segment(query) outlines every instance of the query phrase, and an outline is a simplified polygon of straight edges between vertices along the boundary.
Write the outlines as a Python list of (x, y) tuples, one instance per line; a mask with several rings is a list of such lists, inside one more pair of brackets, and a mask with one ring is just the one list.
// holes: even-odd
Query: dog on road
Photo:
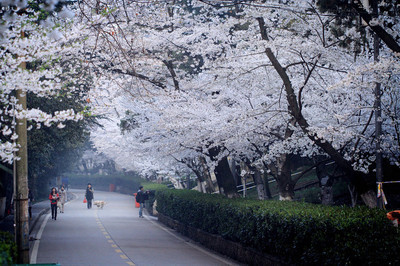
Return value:
[(101, 201), (97, 200), (92, 203), (97, 206), (99, 208), (103, 209), (103, 208), (106, 203), (105, 201)]

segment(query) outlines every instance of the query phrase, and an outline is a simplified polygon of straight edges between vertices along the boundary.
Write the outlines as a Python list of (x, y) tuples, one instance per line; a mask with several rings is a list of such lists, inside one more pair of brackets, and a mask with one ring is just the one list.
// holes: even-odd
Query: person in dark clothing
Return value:
[(32, 219), (32, 206), (34, 199), (32, 191), (28, 188), (28, 206), (29, 218)]
[(87, 202), (87, 207), (89, 210), (92, 206), (92, 201), (94, 197), (94, 192), (91, 184), (89, 183), (88, 183), (85, 195)]
[(139, 211), (139, 216), (140, 218), (144, 218), (143, 215), (143, 211), (145, 200), (148, 200), (148, 191), (145, 192), (143, 186), (140, 186), (136, 196), (136, 202), (140, 204)]
[(52, 219), (56, 220), (57, 216), (57, 203), (59, 199), (59, 194), (57, 193), (57, 189), (54, 187), (53, 187), (50, 193), (49, 198), (51, 205)]

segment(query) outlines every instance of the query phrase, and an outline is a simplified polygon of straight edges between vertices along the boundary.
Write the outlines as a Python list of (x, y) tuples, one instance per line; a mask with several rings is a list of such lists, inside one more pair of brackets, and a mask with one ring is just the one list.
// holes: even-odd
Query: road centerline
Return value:
[(114, 251), (119, 254), (120, 254), (120, 258), (124, 260), (128, 265), (135, 265), (135, 264), (132, 260), (112, 238), (112, 237), (109, 233), (106, 228), (101, 221), (100, 217), (98, 216), (98, 212), (96, 209), (95, 214), (96, 221), (99, 225), (99, 228), (104, 235), (108, 242), (111, 243), (111, 247), (114, 248)]

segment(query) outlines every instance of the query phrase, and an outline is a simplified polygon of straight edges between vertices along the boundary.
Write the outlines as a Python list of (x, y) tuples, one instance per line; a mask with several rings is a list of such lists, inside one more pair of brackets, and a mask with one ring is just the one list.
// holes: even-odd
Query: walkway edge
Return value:
[(41, 216), (49, 211), (51, 209), (48, 207), (46, 208), (41, 210), (36, 218), (37, 219), (33, 219), (32, 223), (29, 228), (29, 234), (31, 234), (36, 225), (38, 220), (40, 220)]
[(36, 237), (37, 239), (34, 244), (30, 258), (30, 264), (34, 264), (36, 263), (39, 246), (41, 237), (45, 227), (49, 219), (50, 215), (51, 214), (47, 214), (47, 215), (44, 220), (42, 224)]

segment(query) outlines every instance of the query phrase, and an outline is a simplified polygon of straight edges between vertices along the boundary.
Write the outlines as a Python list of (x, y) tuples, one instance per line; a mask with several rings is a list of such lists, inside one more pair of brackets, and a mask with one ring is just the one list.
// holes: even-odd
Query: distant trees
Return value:
[[(39, 129), (33, 127), (28, 133), (28, 168), (30, 188), (34, 191), (36, 195), (48, 195), (48, 182), (54, 183), (55, 178), (75, 166), (80, 159), (82, 155), (85, 143), (89, 140), (88, 120), (82, 120), (80, 121), (69, 121), (65, 122), (65, 128), (61, 129), (57, 127), (46, 127)], [(46, 99), (36, 97), (33, 95), (28, 95), (28, 106), (32, 108), (40, 108), (45, 112), (52, 113), (64, 107), (72, 108), (79, 112), (84, 110), (84, 104), (74, 97), (70, 98), (66, 97), (61, 97)]]

